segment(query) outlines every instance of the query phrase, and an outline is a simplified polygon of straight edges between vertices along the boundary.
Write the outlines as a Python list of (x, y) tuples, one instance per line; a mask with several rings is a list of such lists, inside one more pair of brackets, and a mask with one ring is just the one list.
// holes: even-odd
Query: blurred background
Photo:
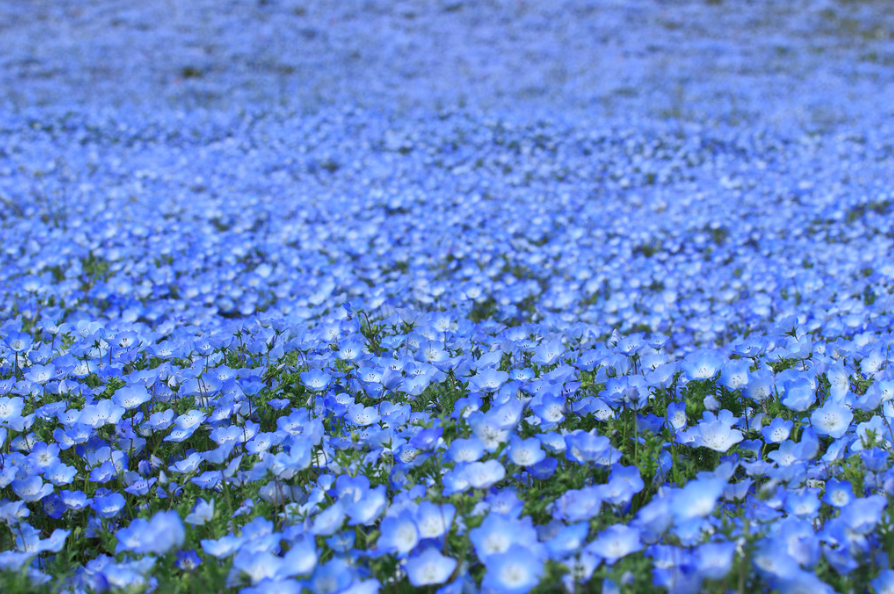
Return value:
[(802, 0), (731, 1), (727, 0), (144, 0), (16, 0), (0, 3), (0, 104), (11, 110), (44, 104), (73, 109), (130, 106), (183, 109), (314, 109), (336, 103), (397, 112), (462, 108), (501, 111), (523, 110), (605, 117), (643, 117), (738, 123), (759, 119), (766, 124), (817, 127), (877, 120), (894, 112), (894, 3), (886, 1)]

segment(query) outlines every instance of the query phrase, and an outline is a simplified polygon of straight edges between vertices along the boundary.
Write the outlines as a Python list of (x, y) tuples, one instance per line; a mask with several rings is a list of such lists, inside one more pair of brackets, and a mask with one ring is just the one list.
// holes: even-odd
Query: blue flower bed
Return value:
[[(547, 3), (294, 3), (176, 4), (152, 1), (130, 12), (104, 0), (90, 0), (80, 8), (38, 5), (8, 13), (16, 46), (5, 48), (0, 139), (0, 587), (5, 592), (206, 592), (356, 594), (424, 589), (437, 594), (584, 592), (894, 592), (894, 363), (889, 363), (894, 317), (894, 199), (890, 104), (890, 9), (873, 2), (799, 6), (805, 27), (781, 3), (758, 9), (689, 2), (661, 12), (650, 3), (568, 2), (559, 13)], [(583, 63), (594, 49), (575, 35), (612, 31), (627, 24), (596, 77)], [(773, 91), (808, 73), (826, 89), (781, 98)], [(701, 27), (718, 21), (736, 36), (755, 26), (764, 36), (732, 42)], [(584, 53), (561, 74), (545, 66), (572, 45)], [(680, 70), (655, 79), (677, 42)], [(666, 87), (672, 78), (691, 96), (675, 102)], [(718, 79), (690, 81), (706, 68), (706, 52)], [(285, 46), (300, 37), (308, 50), (299, 55)], [(755, 56), (767, 59), (750, 74), (745, 67)], [(378, 54), (351, 53), (375, 42)]]

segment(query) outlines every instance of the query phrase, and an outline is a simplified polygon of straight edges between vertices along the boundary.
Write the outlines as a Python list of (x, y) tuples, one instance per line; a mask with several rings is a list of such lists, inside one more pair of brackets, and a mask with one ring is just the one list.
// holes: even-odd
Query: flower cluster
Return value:
[[(0, 591), (7, 592), (202, 592), (362, 594), (423, 588), (439, 594), (558, 592), (894, 592), (894, 333), (894, 286), (890, 119), (878, 118), (887, 88), (877, 82), (892, 62), (883, 27), (891, 12), (862, 3), (798, 7), (813, 36), (783, 18), (757, 24), (745, 8), (690, 2), (685, 23), (647, 3), (549, 2), (256, 2), (146, 3), (127, 12), (102, 0), (23, 8), (0, 41), (0, 102), (0, 243)], [(680, 82), (732, 67), (743, 76), (727, 89), (694, 81), (676, 101), (666, 96), (662, 44), (678, 49)], [(795, 49), (829, 94), (780, 93), (779, 59)], [(310, 110), (310, 95), (344, 87), (340, 102)], [(574, 62), (549, 69), (561, 35), (577, 40), (560, 51)], [(307, 41), (299, 58), (285, 47), (295, 34)], [(509, 109), (498, 100), (483, 91), (501, 82)], [(589, 43), (624, 32), (610, 51)], [(726, 35), (755, 26), (780, 35)], [(111, 99), (100, 108), (84, 96), (100, 90)], [(67, 22), (66, 35), (47, 35), (45, 27)], [(257, 95), (295, 100), (275, 108)], [(129, 50), (98, 66), (124, 40)], [(745, 76), (750, 60), (765, 68)]]

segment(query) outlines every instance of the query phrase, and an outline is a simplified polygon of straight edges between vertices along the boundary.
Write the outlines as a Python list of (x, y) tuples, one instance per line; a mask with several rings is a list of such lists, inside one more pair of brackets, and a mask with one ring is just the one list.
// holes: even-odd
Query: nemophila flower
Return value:
[(488, 460), (485, 462), (476, 462), (468, 464), (464, 469), (463, 474), (471, 487), (477, 489), (488, 489), (503, 480), (506, 474), (505, 467), (497, 460)]
[(596, 435), (590, 432), (585, 432), (581, 430), (577, 430), (564, 436), (566, 445), (565, 454), (572, 461), (582, 464), (595, 461), (599, 458), (608, 450), (612, 449), (610, 440), (607, 437)]
[(347, 413), (346, 418), (351, 424), (359, 426), (367, 426), (379, 421), (379, 414), (377, 408), (373, 406), (364, 406), (361, 404), (356, 404), (349, 407)]
[(819, 489), (811, 488), (805, 488), (789, 492), (785, 502), (785, 509), (788, 514), (795, 516), (809, 519), (814, 517), (820, 506), (820, 501), (818, 497)]
[(205, 553), (218, 559), (222, 559), (230, 556), (236, 552), (244, 543), (245, 539), (241, 537), (232, 535), (226, 535), (216, 540), (208, 539), (203, 539), (200, 543), (202, 548)]
[(842, 400), (853, 408), (864, 411), (874, 411), (881, 405), (882, 394), (877, 385), (873, 384), (862, 394), (850, 393)]
[(622, 558), (629, 554), (642, 550), (641, 536), (640, 531), (636, 528), (618, 524), (613, 524), (603, 531), (591, 542), (586, 547), (586, 551), (603, 559), (608, 565), (612, 565)]
[(820, 444), (814, 428), (809, 426), (802, 431), (800, 440), (795, 446), (792, 451), (798, 460), (802, 462), (806, 462), (814, 459), (818, 453)]
[(488, 515), (480, 525), (469, 532), (469, 537), (479, 558), (486, 563), (494, 555), (507, 552), (514, 543), (529, 545), (537, 543), (537, 535), (529, 516), (520, 520), (499, 514), (492, 514)]
[(510, 487), (497, 490), (492, 490), (485, 498), (482, 507), (488, 509), (490, 513), (500, 514), (515, 518), (520, 516), (524, 508), (524, 502), (519, 498), (515, 489)]
[(585, 522), (581, 522), (569, 525), (565, 525), (557, 519), (549, 524), (556, 523), (556, 528), (549, 531), (552, 533), (548, 536), (542, 536), (550, 558), (555, 560), (564, 559), (577, 552), (584, 546), (589, 530), (589, 525)]
[(33, 345), (33, 339), (30, 334), (26, 332), (13, 331), (8, 334), (4, 340), (4, 343), (15, 353), (21, 353), (27, 351)]
[(486, 369), (479, 369), (477, 373), (469, 378), (469, 388), (476, 391), (483, 392), (496, 392), (509, 378), (509, 373), (494, 368), (488, 368)]
[(716, 416), (710, 412), (705, 412), (701, 421), (695, 426), (678, 434), (678, 440), (689, 445), (708, 448), (720, 452), (725, 452), (734, 445), (742, 441), (744, 437), (742, 433), (731, 426), (737, 421), (728, 414)]
[(92, 499), (87, 498), (86, 494), (81, 491), (60, 490), (60, 496), (64, 504), (69, 510), (78, 511), (86, 508), (91, 505)]
[(733, 359), (725, 362), (721, 371), (720, 380), (720, 384), (732, 390), (738, 390), (746, 386), (749, 380), (750, 368), (750, 361), (743, 359)]
[(558, 460), (552, 457), (548, 457), (538, 463), (526, 469), (527, 471), (534, 479), (543, 481), (548, 479), (553, 476), (558, 467)]
[(890, 569), (884, 569), (870, 582), (876, 594), (894, 594), (894, 570)]
[(476, 412), (469, 416), (468, 421), (473, 433), (484, 445), (486, 450), (490, 452), (496, 451), (498, 447), (509, 439), (510, 433), (509, 429), (500, 428), (496, 423), (496, 418), (492, 416), (489, 417), (480, 412)]
[(721, 353), (713, 349), (703, 349), (694, 352), (688, 355), (679, 363), (686, 379), (690, 381), (705, 380), (714, 378), (720, 370), (726, 360)]
[(32, 365), (24, 375), (28, 381), (38, 385), (44, 385), (53, 378), (55, 371), (55, 365), (51, 364), (46, 365)]
[(24, 409), (25, 403), (21, 397), (0, 397), (0, 423), (6, 426), (9, 426), (9, 422), (20, 417)]
[(12, 501), (0, 505), (0, 520), (11, 526), (16, 524), (20, 521), (30, 516), (30, 511), (25, 501)]
[(212, 497), (209, 501), (199, 498), (197, 501), (193, 511), (184, 518), (185, 522), (192, 525), (203, 525), (214, 518), (214, 509), (215, 501)]
[(91, 482), (99, 483), (102, 484), (107, 483), (117, 477), (117, 469), (114, 463), (110, 461), (106, 461), (91, 470), (89, 476)]
[(633, 524), (641, 529), (643, 539), (648, 542), (654, 542), (657, 537), (665, 532), (671, 525), (673, 521), (673, 516), (670, 512), (671, 502), (672, 498), (668, 496), (663, 496), (654, 498), (645, 505), (638, 511)]
[(426, 428), (420, 430), (409, 439), (409, 445), (421, 451), (430, 451), (441, 442), (441, 437), (443, 434), (443, 428), (439, 426), (438, 427)]
[(330, 536), (341, 529), (346, 517), (344, 506), (341, 502), (337, 501), (316, 515), (309, 530), (313, 534), (317, 536)]
[(633, 496), (644, 488), (644, 483), (641, 477), (639, 469), (635, 466), (627, 466), (617, 465), (613, 467), (607, 484), (603, 486), (602, 491), (603, 501), (611, 505), (619, 506), (628, 504)]
[(667, 405), (666, 421), (674, 431), (680, 431), (686, 428), (687, 422), (686, 407), (685, 402), (673, 402)]
[(678, 491), (675, 491), (672, 498), (671, 511), (677, 522), (683, 522), (695, 518), (703, 517), (712, 513), (716, 503), (722, 494), (727, 481), (717, 478), (698, 478), (690, 481)]
[(375, 488), (366, 491), (361, 498), (348, 505), (347, 510), (347, 514), (350, 519), (348, 524), (352, 526), (359, 525), (369, 525), (376, 521), (384, 511), (387, 504), (386, 490), (384, 485), (380, 485)]
[(131, 551), (138, 554), (149, 554), (164, 555), (172, 549), (183, 545), (186, 535), (182, 522), (178, 514), (174, 510), (155, 513), (148, 521), (141, 518), (132, 521), (128, 527), (119, 529), (117, 535), (119, 543), (115, 551)]
[(854, 494), (852, 486), (850, 482), (846, 480), (842, 481), (832, 478), (826, 480), (824, 487), (824, 494), (822, 500), (823, 502), (838, 508), (844, 507), (854, 499)]
[(556, 394), (544, 394), (541, 398), (540, 403), (532, 405), (531, 410), (543, 423), (550, 424), (556, 424), (560, 423), (564, 420), (566, 411), (566, 400), (563, 396)]
[(547, 456), (540, 446), (540, 442), (537, 438), (533, 437), (524, 440), (514, 435), (510, 440), (510, 444), (508, 454), (510, 461), (518, 466), (526, 467), (534, 465), (543, 460)]
[(39, 501), (53, 492), (53, 485), (43, 482), (42, 478), (38, 475), (33, 475), (23, 479), (13, 480), (10, 485), (13, 491), (22, 501), (29, 502)]
[(847, 406), (830, 400), (825, 403), (822, 407), (814, 410), (810, 417), (813, 428), (820, 435), (826, 435), (836, 439), (841, 438), (848, 430), (853, 419), (853, 414)]
[(534, 351), (534, 353), (530, 361), (542, 367), (552, 365), (558, 362), (566, 350), (561, 339), (557, 339), (541, 344)]
[(571, 522), (591, 519), (599, 514), (601, 507), (604, 490), (602, 485), (566, 490), (553, 504), (553, 517)]
[(183, 571), (191, 572), (200, 566), (202, 562), (194, 548), (187, 551), (177, 551), (177, 559), (174, 564)]
[(448, 503), (439, 505), (428, 501), (421, 501), (416, 511), (415, 522), (418, 531), (421, 538), (433, 539), (442, 537), (450, 530), (456, 511), (454, 506)]
[(40, 539), (41, 531), (26, 523), (21, 523), (15, 528), (16, 538), (15, 536), (16, 549), (21, 552), (25, 552), (37, 554), (48, 552), (58, 553), (65, 545), (68, 536), (70, 535), (71, 531), (62, 529), (55, 529), (48, 539)]
[(769, 425), (762, 427), (760, 431), (767, 443), (780, 443), (788, 439), (794, 422), (780, 418), (775, 416)]
[(860, 458), (865, 468), (871, 472), (877, 473), (881, 473), (887, 468), (889, 455), (887, 451), (877, 446), (860, 451)]
[(816, 401), (815, 387), (808, 378), (801, 376), (784, 383), (784, 392), (780, 402), (788, 408), (796, 412), (802, 412), (808, 410)]
[(91, 507), (96, 513), (98, 517), (106, 519), (116, 517), (124, 507), (127, 501), (117, 491), (103, 495), (98, 495), (94, 497)]
[(421, 553), (411, 557), (406, 561), (405, 570), (410, 583), (415, 587), (443, 584), (455, 570), (457, 563), (455, 559), (443, 555), (434, 547), (426, 549)]
[(772, 370), (763, 368), (751, 373), (747, 384), (742, 391), (743, 395), (747, 398), (756, 402), (763, 402), (773, 394), (775, 382)]
[(274, 580), (283, 566), (282, 558), (267, 550), (253, 550), (248, 547), (240, 550), (234, 555), (231, 575), (244, 575), (249, 579), (252, 585)]
[(771, 585), (782, 594), (834, 594), (836, 591), (812, 572), (805, 571), (798, 569), (790, 574), (770, 580)]
[(447, 455), (453, 462), (474, 462), (480, 459), (483, 455), (485, 451), (484, 445), (478, 437), (473, 436), (470, 438), (457, 438), (452, 440), (447, 450)]
[(345, 591), (352, 583), (355, 579), (354, 572), (344, 559), (335, 558), (322, 565), (318, 565), (312, 576), (305, 584), (314, 594), (334, 594)]
[(378, 551), (384, 553), (392, 553), (399, 557), (405, 557), (415, 548), (419, 541), (419, 533), (414, 519), (406, 513), (399, 516), (386, 516), (381, 523), (381, 533), (376, 545)]
[(850, 444), (850, 451), (857, 452), (881, 444), (890, 443), (887, 424), (880, 415), (874, 415), (867, 421), (857, 424), (855, 432), (857, 439)]
[(109, 399), (99, 400), (95, 405), (88, 405), (83, 408), (78, 418), (78, 423), (89, 426), (94, 429), (100, 428), (107, 424), (117, 424), (120, 420), (126, 409), (117, 405)]
[(144, 386), (135, 385), (118, 389), (112, 397), (112, 402), (117, 405), (127, 410), (136, 408), (149, 401), (151, 396)]
[(307, 371), (300, 373), (301, 380), (305, 387), (312, 392), (321, 392), (327, 388), (331, 380), (331, 376), (322, 370), (318, 369), (314, 369)]
[(881, 521), (881, 516), (883, 511), (887, 505), (887, 500), (881, 495), (871, 495), (871, 496), (855, 499), (841, 508), (839, 517), (848, 527), (852, 531), (862, 535), (867, 535), (873, 530), (877, 523)]
[(543, 573), (543, 560), (526, 548), (517, 544), (513, 544), (504, 552), (492, 555), (485, 561), (486, 571), (482, 584), (483, 589), (504, 594), (525, 594), (538, 584)]
[(508, 400), (492, 407), (485, 415), (487, 422), (498, 429), (505, 430), (510, 430), (515, 428), (521, 420), (524, 413), (525, 403), (517, 398), (509, 397)]
[(462, 418), (466, 419), (470, 417), (472, 413), (479, 410), (482, 405), (482, 399), (480, 395), (473, 394), (456, 400), (451, 418), (458, 419)]
[(59, 455), (61, 448), (56, 444), (47, 444), (44, 442), (36, 442), (27, 457), (29, 465), (34, 471), (42, 472), (52, 465), (59, 462)]

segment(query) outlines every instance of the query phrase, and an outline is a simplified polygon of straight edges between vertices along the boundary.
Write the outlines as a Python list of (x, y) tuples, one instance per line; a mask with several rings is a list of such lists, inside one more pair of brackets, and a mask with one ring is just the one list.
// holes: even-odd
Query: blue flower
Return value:
[(807, 377), (798, 377), (794, 379), (784, 382), (784, 394), (781, 399), (782, 404), (791, 410), (798, 412), (803, 412), (810, 408), (816, 401), (815, 387)]
[(610, 505), (620, 506), (628, 504), (635, 494), (640, 492), (645, 486), (638, 467), (634, 466), (628, 466), (616, 465), (610, 474), (608, 484), (604, 485), (602, 489), (603, 500)]
[(556, 394), (544, 394), (538, 404), (532, 405), (531, 410), (544, 424), (556, 424), (560, 423), (564, 420), (566, 411), (566, 399), (562, 395)]
[(887, 500), (881, 495), (872, 495), (867, 497), (855, 499), (842, 507), (839, 516), (844, 523), (853, 531), (862, 535), (866, 535), (870, 533), (881, 519), (882, 512), (887, 505)]
[(523, 440), (517, 436), (512, 436), (510, 440), (510, 446), (508, 451), (508, 455), (513, 464), (523, 467), (532, 466), (542, 461), (547, 456), (540, 446), (540, 441), (535, 437), (533, 437)]
[(501, 594), (526, 594), (538, 584), (543, 573), (543, 560), (526, 548), (517, 544), (513, 544), (504, 552), (490, 555), (485, 562), (486, 571), (482, 584), (482, 588)]
[(485, 451), (484, 445), (478, 437), (473, 436), (470, 438), (457, 438), (452, 440), (447, 450), (447, 455), (453, 462), (474, 462), (479, 460), (483, 455)]
[(544, 543), (552, 559), (563, 559), (579, 551), (584, 546), (589, 530), (589, 524), (584, 522), (568, 525), (564, 525), (557, 521), (561, 526), (555, 534)]
[(174, 564), (183, 571), (190, 572), (200, 566), (202, 562), (194, 548), (187, 551), (177, 551), (177, 559)]
[(13, 491), (22, 501), (29, 502), (39, 501), (53, 492), (53, 485), (44, 483), (39, 475), (33, 475), (26, 478), (12, 481), (11, 486)]
[(586, 551), (604, 559), (608, 565), (612, 565), (627, 555), (642, 550), (641, 533), (637, 528), (618, 524), (613, 524), (603, 531), (590, 543), (586, 547)]
[(149, 401), (151, 396), (145, 387), (137, 385), (121, 388), (116, 391), (112, 398), (113, 403), (127, 410), (136, 408)]
[(149, 554), (164, 555), (172, 549), (182, 546), (186, 536), (183, 524), (178, 514), (174, 510), (159, 512), (152, 516), (148, 521), (141, 518), (136, 519), (126, 528), (120, 528), (117, 534), (119, 543), (116, 551), (130, 551), (140, 554)]
[(469, 537), (479, 558), (486, 563), (494, 555), (507, 552), (514, 543), (537, 543), (537, 535), (529, 516), (521, 521), (499, 514), (492, 514), (488, 515), (480, 525), (469, 532)]
[(705, 412), (701, 421), (695, 426), (679, 434), (677, 439), (689, 445), (706, 447), (719, 452), (726, 452), (729, 448), (743, 440), (744, 436), (740, 431), (732, 428), (736, 420), (730, 416), (722, 414), (729, 411), (721, 411), (721, 415), (716, 418), (712, 412)]
[(720, 379), (720, 384), (731, 390), (737, 390), (743, 388), (748, 384), (750, 373), (750, 362), (746, 359), (733, 359), (725, 362), (722, 369)]
[(469, 387), (475, 391), (486, 392), (496, 392), (509, 378), (509, 373), (493, 368), (479, 369), (477, 374), (469, 378)]
[(122, 495), (116, 492), (110, 494), (94, 497), (91, 507), (96, 513), (98, 517), (107, 519), (117, 516), (124, 507), (127, 502)]
[(703, 349), (694, 352), (688, 355), (680, 362), (680, 366), (684, 373), (685, 378), (690, 381), (713, 379), (720, 370), (726, 360), (721, 353), (714, 349)]
[(402, 514), (398, 517), (388, 516), (381, 522), (381, 533), (377, 542), (377, 549), (381, 552), (392, 553), (399, 557), (405, 557), (415, 548), (419, 541), (419, 533), (414, 519), (407, 514)]
[(410, 557), (406, 563), (405, 570), (411, 584), (415, 587), (443, 584), (448, 579), (455, 569), (457, 564), (456, 560), (443, 555), (434, 548), (428, 548), (420, 554)]
[(187, 523), (193, 525), (203, 525), (214, 518), (214, 514), (215, 501), (212, 497), (209, 501), (199, 498), (193, 510), (184, 520)]
[(842, 404), (829, 399), (821, 408), (815, 409), (812, 413), (810, 419), (813, 427), (817, 434), (829, 436), (836, 439), (843, 437), (848, 430), (853, 419), (853, 414), (849, 408)]
[(726, 481), (719, 478), (700, 478), (689, 481), (681, 490), (674, 492), (670, 510), (677, 522), (683, 522), (691, 519), (704, 517), (711, 514), (726, 485)]
[(448, 533), (452, 524), (456, 511), (455, 507), (451, 504), (436, 504), (429, 501), (424, 501), (419, 504), (416, 512), (415, 521), (420, 537), (426, 539), (440, 538)]
[(313, 594), (332, 594), (343, 591), (354, 581), (354, 573), (344, 560), (339, 558), (335, 558), (324, 564), (318, 566), (310, 579), (306, 584)]
[(558, 362), (566, 350), (561, 339), (556, 339), (547, 343), (543, 343), (536, 348), (530, 361), (541, 366), (548, 366)]
[(358, 499), (347, 506), (347, 514), (351, 520), (347, 523), (352, 526), (359, 525), (363, 525), (368, 526), (375, 522), (384, 511), (388, 503), (386, 493), (385, 485), (380, 485), (372, 489), (368, 490)]
[(894, 570), (890, 569), (884, 569), (870, 582), (876, 594), (894, 594)]
[(502, 481), (506, 474), (505, 469), (501, 463), (497, 460), (492, 459), (485, 462), (475, 462), (467, 465), (464, 469), (463, 474), (471, 487), (478, 489), (487, 489)]
[(769, 425), (761, 428), (761, 433), (767, 443), (780, 443), (788, 439), (794, 422), (775, 416)]
[(825, 491), (822, 500), (823, 502), (838, 508), (844, 507), (854, 499), (854, 493), (851, 483), (847, 481), (840, 481), (831, 477), (825, 484)]
[(321, 392), (327, 388), (331, 379), (330, 375), (319, 369), (314, 369), (300, 373), (301, 380), (305, 387), (312, 392)]

